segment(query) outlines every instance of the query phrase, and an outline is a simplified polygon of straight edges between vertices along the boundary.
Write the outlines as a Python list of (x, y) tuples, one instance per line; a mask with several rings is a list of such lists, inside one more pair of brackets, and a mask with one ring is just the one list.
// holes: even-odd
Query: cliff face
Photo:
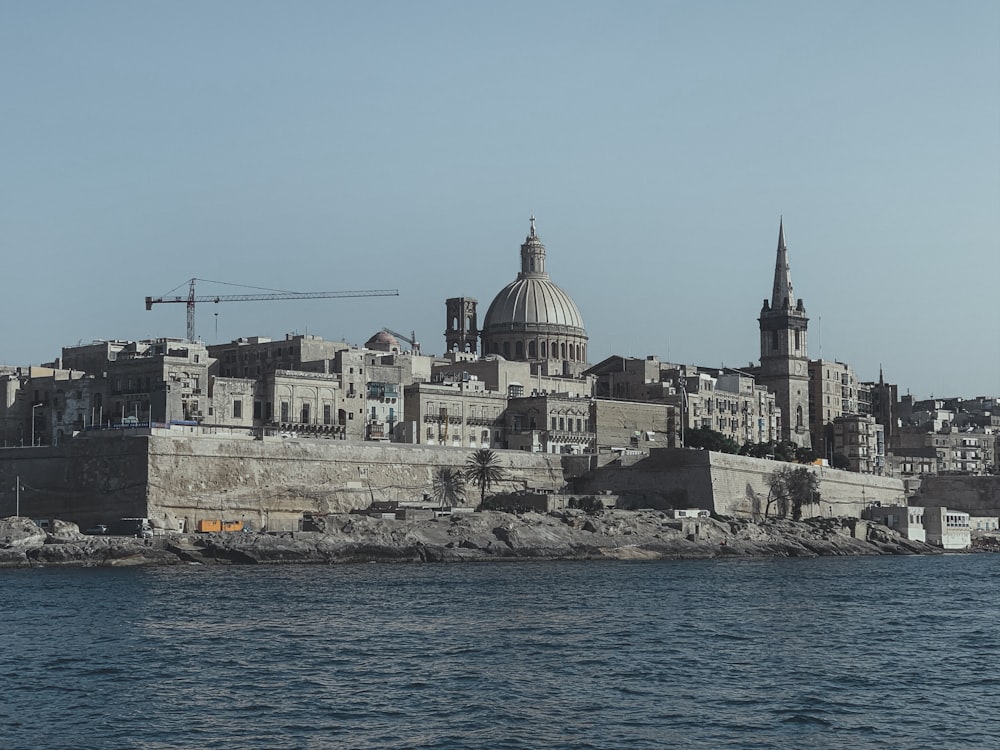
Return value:
[[(408, 522), (337, 513), (326, 517), (323, 531), (268, 534), (175, 534), (144, 540), (121, 537), (94, 537), (81, 535), (73, 524), (59, 523), (47, 534), (25, 518), (0, 519), (0, 567), (51, 565), (136, 565), (190, 563), (217, 564), (327, 563), (372, 561), (445, 562), (530, 559), (684, 559), (734, 557), (906, 554), (936, 553), (940, 550), (902, 538), (886, 528), (860, 524), (852, 519), (816, 519), (800, 522), (773, 520), (762, 522), (704, 519), (679, 523), (655, 511), (608, 511), (593, 516), (571, 509), (548, 514), (484, 512)], [(851, 536), (860, 531), (864, 539)]]

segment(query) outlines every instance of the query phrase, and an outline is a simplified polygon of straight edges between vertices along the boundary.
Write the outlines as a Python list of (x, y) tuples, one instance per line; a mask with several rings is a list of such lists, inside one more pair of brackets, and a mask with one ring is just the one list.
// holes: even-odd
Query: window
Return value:
[(234, 399), (233, 404), (233, 419), (242, 419), (242, 399)]
[(323, 409), (323, 424), (328, 425), (332, 424), (332, 406), (329, 404), (324, 404)]
[(290, 418), (290, 404), (286, 401), (282, 401), (280, 404), (280, 422), (288, 422)]
[(551, 417), (551, 429), (554, 430), (557, 428), (557, 419), (555, 416)]
[(300, 420), (302, 424), (310, 424), (310, 405), (307, 403), (303, 403), (301, 409), (301, 420)]

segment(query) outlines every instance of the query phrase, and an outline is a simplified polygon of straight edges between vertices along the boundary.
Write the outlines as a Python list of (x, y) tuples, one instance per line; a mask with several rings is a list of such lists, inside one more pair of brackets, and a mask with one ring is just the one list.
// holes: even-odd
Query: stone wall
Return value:
[[(154, 436), (150, 443), (149, 470), (149, 516), (183, 521), (186, 529), (194, 528), (198, 520), (213, 518), (244, 520), (269, 529), (295, 529), (303, 513), (343, 512), (368, 506), (372, 500), (418, 500), (431, 493), (434, 473), (441, 467), (463, 467), (471, 453), (470, 449), (298, 439), (266, 438), (262, 440), (231, 438)], [(508, 479), (491, 491), (513, 491), (527, 487), (559, 491), (564, 485), (559, 456), (508, 451), (496, 451)], [(478, 505), (478, 490), (467, 486), (468, 504)]]
[(146, 517), (147, 462), (146, 457), (148, 435), (133, 430), (117, 430), (99, 433), (68, 441), (58, 446), (29, 447), (0, 449), (0, 515), (11, 516), (15, 514), (16, 498), (15, 487), (18, 476), (23, 489), (20, 494), (20, 515), (24, 517), (72, 520), (85, 528), (93, 524), (124, 517)]
[[(87, 526), (132, 516), (149, 517), (163, 527), (192, 529), (203, 519), (241, 520), (270, 529), (295, 529), (303, 513), (341, 512), (366, 506), (373, 500), (418, 500), (431, 492), (436, 469), (463, 467), (470, 449), (309, 439), (254, 438), (248, 435), (203, 435), (180, 428), (148, 431), (130, 430), (92, 433), (57, 446), (0, 449), (0, 515), (15, 514), (15, 476), (22, 482), (21, 516), (59, 518)], [(766, 506), (769, 476), (781, 463), (698, 450), (654, 449), (649, 456), (630, 456), (605, 463), (594, 458), (497, 450), (508, 479), (491, 491), (511, 493), (526, 489), (582, 495), (620, 495), (626, 507), (703, 508), (725, 515), (752, 516)], [(901, 481), (816, 467), (820, 480), (821, 503), (804, 509), (804, 515), (860, 516), (863, 506), (877, 501), (885, 505), (903, 502)], [(1000, 515), (1000, 478), (954, 478), (939, 491), (951, 499), (942, 504)], [(477, 489), (468, 487), (469, 504), (478, 504)]]
[(950, 509), (964, 511), (976, 516), (1000, 516), (1000, 476), (928, 476), (923, 478), (918, 493), (910, 500), (910, 504), (925, 507), (943, 506)]
[[(763, 514), (769, 493), (768, 476), (782, 464), (773, 461), (713, 452), (681, 449), (654, 449), (647, 458), (608, 464), (574, 481), (573, 490), (578, 493), (618, 492), (629, 506), (661, 508), (704, 508), (720, 514), (747, 517)], [(803, 508), (804, 516), (860, 516), (865, 505), (880, 501), (884, 505), (903, 502), (903, 487), (899, 480), (818, 467), (810, 467), (819, 477), (820, 502)]]

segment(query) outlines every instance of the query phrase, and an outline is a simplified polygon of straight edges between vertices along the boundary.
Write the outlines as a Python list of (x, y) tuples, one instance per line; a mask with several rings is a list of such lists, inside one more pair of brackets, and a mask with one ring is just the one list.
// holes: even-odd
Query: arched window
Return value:
[(528, 344), (528, 356), (531, 360), (536, 358), (536, 341), (532, 340)]
[(543, 359), (547, 357), (547, 342), (543, 340), (540, 344), (540, 354)]
[(515, 344), (515, 359), (520, 360), (524, 359), (524, 346), (522, 341), (517, 341)]
[(803, 428), (803, 411), (801, 405), (796, 407), (796, 424), (797, 428)]
[(564, 341), (561, 345), (561, 359), (567, 359), (566, 345)]
[(503, 342), (503, 356), (508, 359), (510, 358), (510, 342)]

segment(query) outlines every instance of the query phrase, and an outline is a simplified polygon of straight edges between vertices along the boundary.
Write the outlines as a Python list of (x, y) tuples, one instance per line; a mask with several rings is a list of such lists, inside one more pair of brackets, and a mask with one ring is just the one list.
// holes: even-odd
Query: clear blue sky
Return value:
[[(63, 345), (100, 338), (184, 336), (184, 306), (164, 305), (145, 312), (143, 296), (164, 294), (193, 277), (292, 291), (399, 288), (399, 298), (220, 304), (199, 308), (199, 334), (208, 342), (302, 331), (361, 344), (382, 326), (417, 334), (427, 353), (444, 351), (445, 297), (465, 295), (479, 298), (481, 312), (519, 269), (519, 248), (534, 213), (553, 279), (575, 299), (587, 325), (592, 363), (614, 353), (706, 365), (742, 366), (759, 357), (757, 314), (771, 287), (779, 217), (783, 214), (795, 289), (810, 314), (810, 356), (850, 362), (864, 380), (884, 376), (917, 396), (1000, 395), (1000, 5), (996, 2), (331, 2), (0, 2), (0, 252), (5, 320), (0, 339), (0, 363), (24, 365), (53, 359)], [(202, 294), (237, 293), (238, 289), (202, 284)]]

